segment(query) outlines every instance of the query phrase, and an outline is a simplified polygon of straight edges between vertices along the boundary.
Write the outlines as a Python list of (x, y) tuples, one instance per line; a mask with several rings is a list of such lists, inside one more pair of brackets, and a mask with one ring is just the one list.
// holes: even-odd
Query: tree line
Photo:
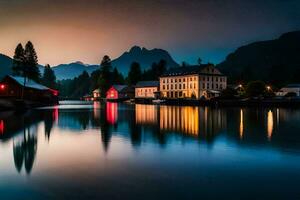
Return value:
[(41, 74), (39, 68), (38, 61), (38, 57), (36, 51), (32, 42), (28, 41), (25, 46), (25, 49), (21, 43), (19, 43), (15, 49), (15, 50), (12, 63), (12, 74), (15, 76), (19, 76), (24, 77), (24, 84), (26, 83), (26, 79), (30, 79), (49, 87), (54, 89), (57, 88), (56, 79), (54, 72), (48, 64), (44, 67), (44, 71), (42, 75)]

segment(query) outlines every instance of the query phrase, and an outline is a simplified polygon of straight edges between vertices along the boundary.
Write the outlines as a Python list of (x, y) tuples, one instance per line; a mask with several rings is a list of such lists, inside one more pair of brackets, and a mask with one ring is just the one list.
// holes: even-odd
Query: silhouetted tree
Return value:
[(90, 93), (90, 79), (89, 75), (85, 70), (81, 75), (74, 79), (72, 86), (74, 88), (72, 88), (74, 92), (72, 93), (72, 97), (81, 97), (85, 95)]
[(36, 52), (33, 45), (29, 40), (25, 46), (24, 55), (25, 58), (24, 63), (25, 64), (23, 72), (24, 77), (25, 77), (29, 78), (38, 82), (40, 81), (40, 72), (38, 68), (38, 60)]
[(54, 72), (51, 68), (49, 64), (47, 64), (44, 69), (44, 71), (42, 79), (42, 83), (46, 86), (52, 88), (56, 88), (56, 77)]
[(199, 57), (197, 61), (198, 65), (201, 65), (202, 63), (202, 59), (200, 58)]
[(249, 97), (253, 97), (262, 96), (265, 92), (266, 88), (265, 87), (265, 83), (261, 81), (252, 81), (248, 83), (246, 87), (246, 95)]
[(99, 69), (97, 70), (96, 70), (92, 72), (90, 77), (91, 81), (91, 85), (90, 87), (91, 91), (92, 91), (99, 88), (100, 87), (99, 83), (100, 71)]
[(25, 60), (24, 55), (24, 49), (21, 43), (19, 43), (16, 48), (14, 53), (12, 65), (13, 75), (20, 76), (24, 75), (23, 74), (24, 66), (25, 63), (24, 58)]
[(139, 81), (141, 80), (142, 73), (141, 71), (140, 64), (136, 62), (133, 62), (130, 67), (130, 69), (128, 75), (128, 84), (130, 85), (134, 85)]
[(112, 76), (112, 80), (113, 84), (124, 84), (124, 78), (122, 74), (120, 73), (119, 72), (116, 67), (113, 69)]
[(99, 86), (101, 92), (101, 96), (105, 97), (107, 91), (111, 85), (111, 67), (112, 69), (111, 62), (111, 58), (110, 60), (109, 56), (105, 55), (102, 60), (100, 66)]

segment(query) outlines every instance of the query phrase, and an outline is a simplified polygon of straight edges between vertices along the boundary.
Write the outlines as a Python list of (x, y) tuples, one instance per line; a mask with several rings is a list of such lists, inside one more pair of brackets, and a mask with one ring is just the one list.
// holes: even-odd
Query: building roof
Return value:
[(136, 88), (145, 87), (158, 87), (159, 85), (159, 81), (140, 81), (136, 84)]
[(100, 93), (100, 89), (95, 89), (94, 91), (93, 89), (93, 93)]
[[(30, 88), (36, 89), (39, 90), (53, 90), (43, 85), (39, 84), (32, 80), (28, 78), (26, 78), (25, 87)], [(19, 84), (19, 85), (24, 86), (24, 77), (18, 76), (13, 76), (9, 75), (11, 76), (7, 76), (12, 79)]]
[(112, 85), (113, 89), (114, 88), (119, 92), (120, 92), (129, 86), (125, 85)]
[[(202, 70), (209, 66), (212, 66), (212, 64), (202, 64), (200, 65), (195, 65), (187, 66), (183, 67), (171, 68), (164, 73), (161, 77), (174, 76), (190, 75), (197, 74), (208, 74), (203, 72)], [(221, 74), (212, 74), (218, 76), (224, 76)]]

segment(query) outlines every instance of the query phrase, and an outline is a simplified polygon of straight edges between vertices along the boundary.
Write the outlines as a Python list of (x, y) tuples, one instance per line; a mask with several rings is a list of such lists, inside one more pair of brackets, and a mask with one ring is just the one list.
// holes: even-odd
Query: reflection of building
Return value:
[(269, 140), (271, 140), (272, 135), (273, 131), (274, 121), (273, 117), (273, 113), (270, 109), (267, 114), (267, 135)]
[(0, 120), (0, 135), (4, 134), (4, 121), (2, 120)]
[(135, 98), (155, 98), (155, 94), (157, 94), (159, 85), (159, 81), (141, 81), (137, 83), (135, 87)]
[(193, 98), (198, 99), (202, 97), (209, 98), (214, 97), (219, 95), (221, 90), (225, 89), (227, 85), (227, 78), (217, 69), (211, 64), (195, 66), (190, 66), (177, 68), (173, 68), (169, 70), (164, 74), (160, 78), (160, 89), (162, 97), (169, 98)]
[(277, 96), (284, 96), (288, 94), (294, 95), (296, 96), (300, 96), (300, 84), (290, 84), (280, 89), (279, 92), (276, 93)]
[(198, 135), (199, 131), (199, 108), (197, 107), (190, 107), (184, 106), (186, 107), (174, 106), (161, 106), (160, 109), (160, 128), (161, 130), (174, 131), (182, 132), (186, 134)]
[(160, 106), (160, 129), (163, 131), (173, 131), (183, 133), (185, 134), (198, 136), (199, 134), (204, 136), (210, 135), (214, 135), (226, 127), (226, 116), (225, 112), (220, 109), (210, 109), (206, 107), (205, 108), (201, 107), (179, 106)]
[(106, 117), (109, 124), (115, 124), (117, 122), (118, 118), (118, 103), (108, 102), (106, 104)]
[(106, 98), (106, 99), (110, 100), (114, 100), (129, 99), (134, 98), (134, 88), (130, 87), (126, 85), (114, 85), (107, 91)]
[(157, 125), (158, 121), (158, 110), (157, 106), (153, 105), (137, 104), (135, 104), (136, 123), (136, 124), (151, 125)]

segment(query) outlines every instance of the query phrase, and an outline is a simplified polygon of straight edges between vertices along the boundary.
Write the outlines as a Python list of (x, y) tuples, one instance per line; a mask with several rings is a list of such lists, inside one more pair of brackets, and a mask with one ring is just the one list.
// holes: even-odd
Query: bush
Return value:
[(227, 87), (229, 88), (227, 88), (221, 92), (220, 98), (227, 99), (231, 99), (235, 98), (236, 94), (237, 96), (237, 91), (235, 89), (231, 88)]
[(265, 93), (266, 88), (265, 87), (265, 83), (261, 81), (252, 81), (248, 83), (246, 87), (246, 96), (251, 97), (258, 97), (264, 95)]

